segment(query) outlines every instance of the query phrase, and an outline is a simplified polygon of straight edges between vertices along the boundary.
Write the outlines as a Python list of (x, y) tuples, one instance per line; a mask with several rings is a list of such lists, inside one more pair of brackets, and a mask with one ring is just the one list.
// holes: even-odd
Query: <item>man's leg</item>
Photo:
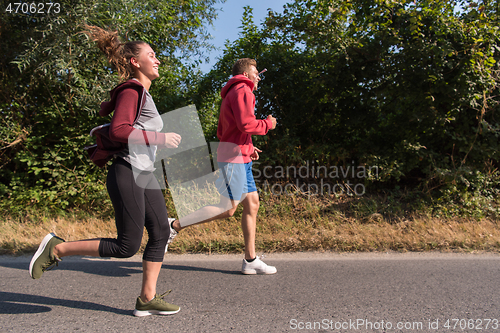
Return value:
[(184, 217), (179, 220), (175, 220), (172, 224), (173, 229), (178, 232), (187, 227), (191, 225), (206, 223), (215, 220), (227, 218), (233, 216), (240, 201), (230, 199), (221, 195), (220, 198), (220, 203), (217, 205), (211, 205), (205, 206), (194, 212)]
[(256, 222), (258, 210), (260, 205), (259, 200), (258, 192), (252, 192), (247, 194), (244, 201), (242, 201), (243, 209), (241, 224), (245, 243), (245, 259), (249, 260), (256, 258), (255, 244), (256, 226)]
[(256, 220), (259, 207), (259, 199), (258, 192), (254, 191), (246, 194), (246, 199), (242, 201), (243, 207), (243, 211), (241, 224), (245, 243), (245, 259), (243, 260), (242, 271), (243, 274), (248, 274), (252, 275), (257, 274), (273, 274), (277, 272), (276, 268), (272, 266), (269, 266), (256, 256), (255, 244), (256, 234)]
[(208, 205), (203, 207), (198, 210), (176, 220), (172, 224), (173, 229), (177, 232), (191, 225), (204, 223), (233, 216), (240, 201), (245, 200), (244, 185), (247, 180), (246, 170), (244, 164), (236, 163), (218, 162), (219, 170), (219, 177), (215, 183), (220, 195), (220, 202), (216, 205)]

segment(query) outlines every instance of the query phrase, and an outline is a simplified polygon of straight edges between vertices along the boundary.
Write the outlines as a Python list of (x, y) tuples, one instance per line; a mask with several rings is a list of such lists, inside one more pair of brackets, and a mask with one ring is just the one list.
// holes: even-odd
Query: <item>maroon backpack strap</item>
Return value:
[[(93, 145), (85, 147), (84, 148), (87, 152), (92, 162), (101, 168), (105, 166), (108, 161), (112, 159), (114, 155), (124, 149), (124, 145), (121, 143), (115, 142), (109, 139), (109, 128), (110, 124), (108, 123), (96, 127), (91, 130), (90, 136), (96, 136), (97, 143)], [(138, 106), (135, 120), (133, 124), (137, 123), (139, 119), (146, 100), (146, 91), (143, 87), (142, 90), (139, 94)], [(149, 146), (149, 142), (144, 132), (145, 143)]]
[[(134, 121), (134, 123), (132, 125), (136, 124), (139, 119), (142, 112), (142, 108), (144, 107), (146, 100), (146, 90), (144, 87), (142, 90), (142, 95), (140, 92), (139, 95), (138, 108), (136, 118)], [(151, 146), (150, 145), (145, 131), (143, 131), (143, 136), (147, 147)]]
[(140, 117), (142, 112), (142, 108), (144, 107), (146, 100), (146, 89), (144, 88), (142, 88), (142, 92), (143, 93), (139, 92), (138, 108), (136, 113), (136, 117), (132, 125), (136, 124)]

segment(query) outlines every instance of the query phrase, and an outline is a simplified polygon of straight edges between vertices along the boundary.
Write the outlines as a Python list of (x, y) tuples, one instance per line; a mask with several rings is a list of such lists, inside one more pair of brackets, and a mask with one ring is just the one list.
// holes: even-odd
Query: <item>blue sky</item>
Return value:
[(254, 22), (258, 27), (268, 14), (268, 8), (280, 13), (283, 11), (283, 5), (294, 0), (255, 0), (251, 1), (243, 0), (228, 0), (223, 4), (219, 4), (215, 7), (222, 10), (218, 10), (218, 18), (214, 23), (214, 27), (209, 27), (208, 32), (214, 37), (211, 42), (219, 49), (208, 54), (210, 58), (210, 63), (206, 64), (204, 63), (199, 67), (204, 73), (208, 72), (217, 61), (217, 57), (222, 55), (225, 41), (228, 40), (232, 41), (236, 40), (239, 36), (240, 29), (237, 28), (241, 25), (241, 19), (244, 11), (243, 6), (251, 6), (253, 9)]

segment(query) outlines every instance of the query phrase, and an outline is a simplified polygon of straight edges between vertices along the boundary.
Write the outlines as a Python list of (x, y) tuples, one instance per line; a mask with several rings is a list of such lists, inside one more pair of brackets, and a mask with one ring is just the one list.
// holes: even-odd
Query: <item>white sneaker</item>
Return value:
[(278, 271), (277, 270), (274, 266), (270, 266), (266, 264), (258, 257), (256, 257), (256, 259), (252, 262), (248, 262), (244, 259), (243, 258), (242, 270), (242, 274), (250, 275), (261, 274), (274, 274)]
[(176, 230), (173, 228), (172, 227), (172, 222), (176, 220), (173, 218), (168, 218), (168, 222), (170, 230), (170, 233), (169, 238), (167, 242), (167, 244), (165, 248), (165, 252), (166, 254), (168, 250), (168, 246), (173, 240), (177, 235), (178, 234)]

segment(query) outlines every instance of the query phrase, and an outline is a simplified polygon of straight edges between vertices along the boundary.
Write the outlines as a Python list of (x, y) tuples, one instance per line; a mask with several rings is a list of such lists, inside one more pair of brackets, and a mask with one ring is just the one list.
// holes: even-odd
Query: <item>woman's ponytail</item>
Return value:
[(122, 79), (126, 80), (133, 76), (134, 72), (130, 62), (131, 57), (138, 57), (142, 45), (147, 43), (140, 41), (136, 41), (124, 43), (121, 42), (118, 35), (118, 31), (111, 31), (95, 26), (86, 25), (84, 33), (88, 35), (93, 41), (97, 42), (99, 48), (107, 57), (111, 65), (115, 67)]

